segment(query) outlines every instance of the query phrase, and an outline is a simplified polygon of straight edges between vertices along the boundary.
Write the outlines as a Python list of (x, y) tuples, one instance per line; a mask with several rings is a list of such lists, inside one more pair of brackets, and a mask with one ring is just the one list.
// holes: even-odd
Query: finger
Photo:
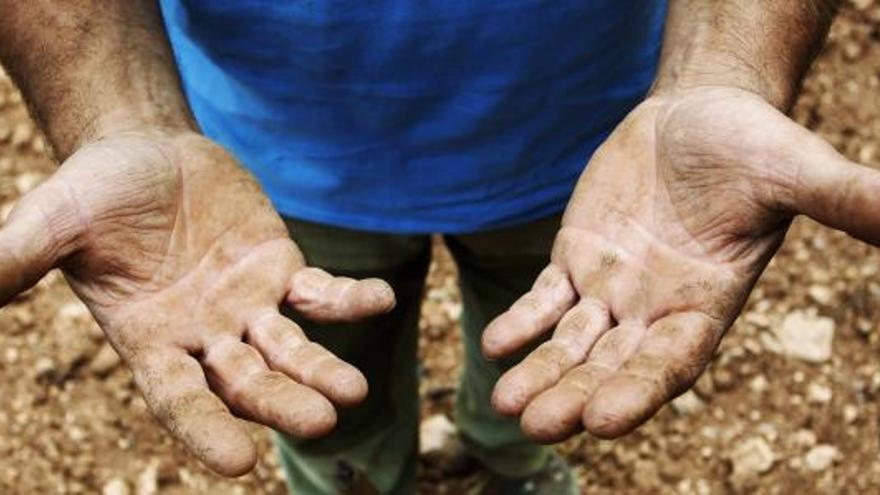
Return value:
[(357, 280), (345, 277), (335, 277), (321, 269), (310, 267), (296, 272), (291, 279), (288, 303), (305, 317), (318, 322), (350, 322), (390, 312), (395, 307), (395, 298), (392, 288), (385, 282), (379, 279), (371, 279)]
[(494, 407), (502, 415), (520, 415), (528, 402), (541, 392), (556, 384), (565, 373), (585, 360), (588, 352), (596, 341), (610, 326), (610, 315), (606, 306), (597, 299), (585, 299), (580, 302), (564, 316), (557, 327), (552, 339), (542, 344), (519, 364), (503, 375), (495, 387), (492, 399)]
[(57, 180), (50, 179), (20, 199), (16, 206), (0, 229), (0, 307), (19, 293), (30, 288), (40, 280), (46, 272), (53, 268), (58, 260), (72, 252), (81, 224), (68, 194), (59, 185)]
[(261, 352), (270, 368), (284, 373), (301, 383), (317, 390), (339, 406), (352, 406), (358, 404), (366, 397), (368, 389), (366, 378), (355, 367), (343, 361), (321, 346), (308, 340), (299, 326), (276, 311), (272, 310), (253, 322), (248, 329), (248, 342)]
[(577, 295), (566, 274), (561, 268), (555, 265), (549, 265), (538, 277), (531, 290), (514, 303), (509, 310), (499, 316), (488, 325), (482, 336), (482, 349), (486, 358), (497, 359), (516, 351), (551, 329), (570, 308), (575, 304)]
[(577, 433), (583, 428), (582, 419), (584, 408), (594, 393), (636, 350), (645, 333), (645, 328), (637, 323), (625, 323), (608, 331), (601, 336), (589, 354), (586, 362), (568, 372), (557, 385), (540, 394), (526, 407), (521, 419), (521, 424), (525, 434), (537, 442), (550, 443), (561, 441)]
[(132, 364), (135, 381), (143, 392), (146, 402), (155, 416), (173, 435), (179, 439), (207, 466), (221, 475), (233, 477), (245, 474), (253, 468), (257, 459), (256, 449), (250, 437), (239, 421), (233, 417), (221, 400), (210, 391), (201, 367), (195, 359), (181, 351), (170, 351), (166, 353), (155, 352)]
[(718, 323), (702, 313), (691, 312), (677, 314), (661, 319), (649, 328), (637, 352), (612, 376), (597, 389), (584, 410), (583, 421), (587, 430), (600, 438), (615, 438), (628, 433), (649, 419), (666, 403), (692, 386), (712, 357), (721, 335)]
[(203, 362), (211, 385), (235, 413), (259, 423), (301, 438), (315, 438), (326, 435), (335, 427), (336, 413), (329, 401), (318, 392), (294, 381), (283, 373), (269, 370), (257, 350), (247, 344), (234, 340), (224, 340), (210, 345), (205, 351)]
[(880, 172), (870, 168), (849, 161), (823, 140), (802, 129), (803, 139), (798, 147), (795, 159), (799, 161), (797, 182), (792, 196), (793, 208), (796, 212), (805, 214), (827, 226), (847, 232), (853, 236), (874, 245), (880, 245)]

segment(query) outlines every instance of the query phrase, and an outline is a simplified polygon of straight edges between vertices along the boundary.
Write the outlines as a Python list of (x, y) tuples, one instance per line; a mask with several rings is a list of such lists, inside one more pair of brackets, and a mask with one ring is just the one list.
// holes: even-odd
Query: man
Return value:
[[(501, 493), (573, 493), (568, 469), (547, 449), (527, 440), (551, 443), (585, 430), (610, 439), (631, 431), (696, 380), (798, 213), (880, 244), (880, 173), (850, 162), (784, 116), (836, 7), (832, 0), (738, 0), (594, 1), (250, 2), (239, 0), (89, 1), (1, 1), (0, 54), (42, 124), (62, 166), (52, 178), (21, 200), (0, 232), (0, 301), (32, 286), (49, 268), (60, 267), (129, 366), (150, 407), (163, 424), (216, 472), (233, 477), (251, 470), (257, 454), (234, 415), (276, 428), (284, 466), (295, 493), (414, 492), (417, 417), (414, 333), (431, 232), (443, 232), (462, 272), (466, 358), (456, 413), (466, 447), (494, 475), (488, 489)], [(256, 175), (271, 204), (243, 165)], [(662, 55), (656, 66), (664, 20)]]

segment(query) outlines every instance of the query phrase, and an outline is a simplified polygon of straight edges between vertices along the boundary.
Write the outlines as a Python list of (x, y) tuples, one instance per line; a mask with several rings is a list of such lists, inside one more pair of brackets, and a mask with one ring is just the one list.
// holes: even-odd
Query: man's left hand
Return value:
[(511, 355), (553, 329), (552, 337), (501, 378), (493, 394), (494, 407), (503, 415), (520, 416), (524, 432), (542, 443), (562, 440), (585, 428), (597, 437), (612, 438), (626, 434), (654, 415), (663, 405), (692, 386), (712, 358), (722, 336), (738, 316), (754, 284), (782, 242), (793, 217), (801, 213), (876, 245), (880, 243), (880, 172), (847, 161), (830, 146), (753, 93), (730, 87), (706, 86), (649, 98), (633, 111), (592, 158), (571, 199), (554, 246), (552, 261), (529, 292), (488, 326), (483, 337), (484, 352), (490, 359)]

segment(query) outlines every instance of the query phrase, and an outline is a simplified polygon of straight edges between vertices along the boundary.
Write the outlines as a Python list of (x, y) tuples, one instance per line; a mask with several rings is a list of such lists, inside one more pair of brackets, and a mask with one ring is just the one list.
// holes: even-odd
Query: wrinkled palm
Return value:
[(231, 476), (249, 471), (257, 459), (251, 439), (234, 414), (301, 437), (321, 436), (335, 427), (335, 406), (351, 406), (366, 397), (367, 383), (359, 371), (307, 340), (299, 327), (279, 313), (279, 305), (288, 304), (307, 317), (320, 321), (349, 320), (389, 311), (395, 302), (390, 288), (383, 281), (336, 278), (318, 269), (308, 268), (282, 222), (254, 180), (222, 149), (196, 134), (129, 133), (101, 140), (81, 148), (46, 182), (21, 200), (0, 232), (0, 304), (34, 283), (50, 268), (60, 265), (75, 293), (84, 301), (131, 370), (155, 416), (214, 470)]
[(596, 153), (577, 185), (556, 240), (551, 262), (528, 293), (487, 327), (482, 344), (488, 357), (507, 356), (552, 329), (552, 337), (501, 378), (492, 397), (497, 410), (506, 415), (520, 415), (524, 431), (538, 441), (561, 441), (584, 428), (599, 437), (617, 437), (630, 431), (654, 415), (661, 406), (691, 386), (713, 356), (720, 339), (736, 318), (756, 281), (782, 241), (793, 215), (801, 212), (874, 243), (880, 242), (880, 173), (846, 161), (829, 146), (753, 94), (736, 88), (701, 88), (677, 95), (651, 98), (635, 109)]

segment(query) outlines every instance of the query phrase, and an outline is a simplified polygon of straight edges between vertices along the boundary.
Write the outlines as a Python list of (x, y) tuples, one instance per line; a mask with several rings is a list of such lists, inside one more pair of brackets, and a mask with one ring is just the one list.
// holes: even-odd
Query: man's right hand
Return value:
[(303, 438), (319, 437), (333, 429), (336, 419), (335, 406), (352, 406), (366, 397), (367, 385), (362, 373), (305, 338), (301, 328), (278, 312), (284, 303), (308, 318), (325, 322), (354, 320), (390, 311), (395, 304), (392, 289), (380, 280), (351, 281), (307, 266), (281, 220), (253, 178), (224, 150), (196, 133), (152, 130), (117, 133), (83, 146), (50, 179), (21, 199), (0, 231), (0, 305), (37, 282), (48, 270), (60, 266), (76, 294), (85, 302), (117, 351), (130, 367), (150, 409), (164, 425), (211, 468), (229, 477), (244, 474), (256, 463), (256, 452), (248, 433), (234, 416), (242, 417)]

